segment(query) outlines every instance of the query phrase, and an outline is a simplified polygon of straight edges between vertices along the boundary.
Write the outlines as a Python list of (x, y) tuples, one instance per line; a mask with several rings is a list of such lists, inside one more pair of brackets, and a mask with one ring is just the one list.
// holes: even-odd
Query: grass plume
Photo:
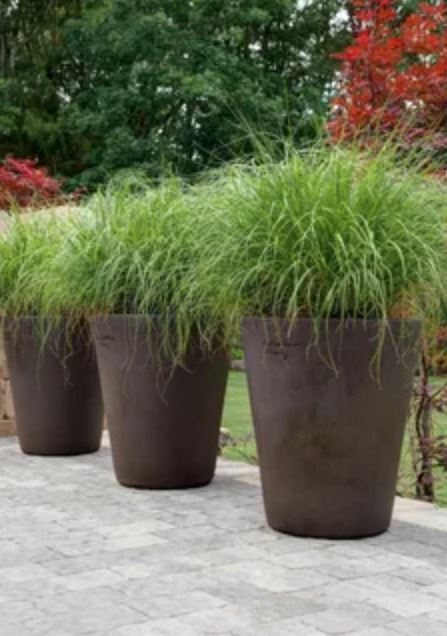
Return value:
[(422, 317), (436, 314), (441, 299), (445, 295), (447, 268), (446, 232), (447, 202), (445, 187), (416, 166), (399, 164), (389, 148), (375, 154), (352, 149), (317, 146), (300, 151), (289, 151), (281, 161), (271, 160), (264, 154), (261, 161), (246, 165), (234, 165), (200, 185), (203, 194), (199, 198), (214, 221), (204, 225), (203, 279), (216, 291), (216, 302), (221, 312), (237, 321), (244, 315), (295, 319), (309, 316), (318, 324), (327, 319), (375, 319), (385, 322), (391, 317)]

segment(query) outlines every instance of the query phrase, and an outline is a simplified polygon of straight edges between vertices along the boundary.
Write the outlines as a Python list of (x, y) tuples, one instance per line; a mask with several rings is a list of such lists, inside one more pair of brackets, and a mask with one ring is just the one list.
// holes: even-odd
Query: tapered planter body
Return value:
[(220, 350), (208, 358), (192, 343), (184, 367), (176, 366), (157, 355), (160, 334), (154, 326), (149, 337), (146, 318), (120, 315), (91, 320), (99, 364), (101, 381), (111, 442), (114, 467), (118, 481), (124, 486), (157, 489), (169, 489), (202, 486), (212, 481), (215, 471), (220, 423), (228, 372), (227, 352)]
[(88, 342), (85, 330), (68, 338), (63, 329), (54, 329), (48, 333), (44, 342), (36, 319), (31, 317), (5, 319), (5, 348), (10, 377), (19, 442), (23, 453), (40, 455), (73, 455), (98, 451), (100, 444), (103, 422), (103, 410), (98, 371), (94, 349)]
[(418, 355), (420, 324), (415, 321), (392, 321), (378, 360), (378, 323), (374, 321), (340, 324), (338, 320), (329, 321), (328, 330), (321, 333), (319, 347), (309, 346), (315, 338), (311, 320), (297, 320), (291, 328), (289, 322), (246, 318), (243, 324), (243, 335), (251, 403), (258, 449), (266, 514), (269, 524), (276, 530), (296, 535), (333, 538), (356, 538), (381, 533), (388, 528), (391, 520), (403, 435)]

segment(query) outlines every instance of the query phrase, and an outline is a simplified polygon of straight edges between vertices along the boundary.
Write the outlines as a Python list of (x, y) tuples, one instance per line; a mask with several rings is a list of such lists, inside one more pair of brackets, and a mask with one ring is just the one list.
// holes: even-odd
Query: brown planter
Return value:
[[(321, 336), (320, 352), (310, 344), (314, 336), (311, 320), (298, 320), (291, 328), (289, 322), (246, 318), (242, 325), (251, 403), (258, 449), (266, 513), (269, 524), (276, 530), (295, 535), (332, 538), (356, 538), (382, 533), (390, 526), (402, 443), (418, 352), (417, 346), (420, 336), (420, 324), (416, 321), (391, 321), (391, 335), (386, 336), (380, 361), (380, 385), (371, 362), (377, 350), (378, 323), (373, 321), (350, 323), (341, 328), (339, 320), (329, 321), (327, 334)], [(337, 374), (328, 364), (328, 346), (334, 358)]]
[(102, 433), (103, 411), (98, 372), (94, 350), (87, 342), (86, 332), (80, 333), (68, 339), (61, 328), (51, 331), (43, 346), (36, 319), (31, 317), (5, 319), (5, 350), (9, 369), (19, 441), (23, 453), (39, 455), (73, 455), (98, 451)]
[(137, 316), (117, 316), (92, 319), (92, 327), (97, 353), (115, 471), (118, 480), (123, 486), (157, 489), (169, 489), (202, 486), (210, 482), (214, 475), (217, 454), (219, 430), (228, 373), (228, 359), (225, 351), (219, 350), (211, 357), (205, 357), (198, 348), (191, 347), (184, 368), (176, 366), (173, 370), (168, 362), (154, 358), (153, 351), (157, 344), (157, 331), (153, 330), (149, 342), (145, 318)]

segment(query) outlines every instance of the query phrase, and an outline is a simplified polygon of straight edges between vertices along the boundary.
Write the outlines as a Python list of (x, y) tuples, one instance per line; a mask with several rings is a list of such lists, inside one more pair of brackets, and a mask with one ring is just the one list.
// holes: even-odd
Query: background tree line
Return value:
[[(94, 186), (118, 171), (139, 170), (153, 177), (168, 170), (188, 175), (206, 166), (214, 165), (248, 148), (241, 121), (277, 134), (291, 129), (299, 140), (313, 135), (316, 121), (326, 114), (331, 82), (337, 63), (330, 54), (341, 49), (350, 41), (354, 3), (341, 0), (41, 0), (0, 0), (0, 156), (34, 157), (56, 174), (66, 176), (70, 186)], [(403, 9), (411, 9), (414, 0), (396, 3)]]
[(325, 114), (328, 89), (336, 62), (329, 56), (349, 40), (349, 22), (344, 1), (333, 0), (129, 0), (0, 0), (0, 156), (36, 157), (54, 173), (66, 176), (70, 185), (95, 185), (120, 170), (137, 169), (154, 176), (167, 170), (188, 174), (229, 157), (235, 152), (243, 152), (247, 143), (240, 125), (245, 120), (274, 133), (291, 128), (300, 138), (312, 134), (315, 119)]

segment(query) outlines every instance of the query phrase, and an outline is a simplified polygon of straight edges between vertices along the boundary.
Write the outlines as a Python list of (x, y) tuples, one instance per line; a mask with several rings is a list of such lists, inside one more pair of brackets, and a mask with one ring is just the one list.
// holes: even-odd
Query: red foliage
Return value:
[(66, 200), (61, 190), (61, 183), (48, 175), (46, 169), (38, 166), (36, 161), (25, 159), (15, 159), (8, 156), (0, 165), (0, 209), (9, 209), (15, 206), (22, 208), (33, 207), (44, 207), (62, 203)]
[(427, 358), (431, 373), (435, 375), (447, 375), (447, 326), (443, 324), (437, 331), (434, 338), (430, 342), (427, 352)]
[(429, 136), (436, 149), (447, 148), (447, 136), (444, 132), (447, 122), (447, 3), (442, 1), (435, 5), (422, 1), (415, 11), (404, 20), (400, 20), (393, 0), (353, 0), (355, 34), (353, 43), (335, 57), (342, 61), (339, 93), (333, 101), (333, 114), (328, 127), (335, 140), (372, 136), (382, 133), (389, 133), (399, 129), (409, 146)]

